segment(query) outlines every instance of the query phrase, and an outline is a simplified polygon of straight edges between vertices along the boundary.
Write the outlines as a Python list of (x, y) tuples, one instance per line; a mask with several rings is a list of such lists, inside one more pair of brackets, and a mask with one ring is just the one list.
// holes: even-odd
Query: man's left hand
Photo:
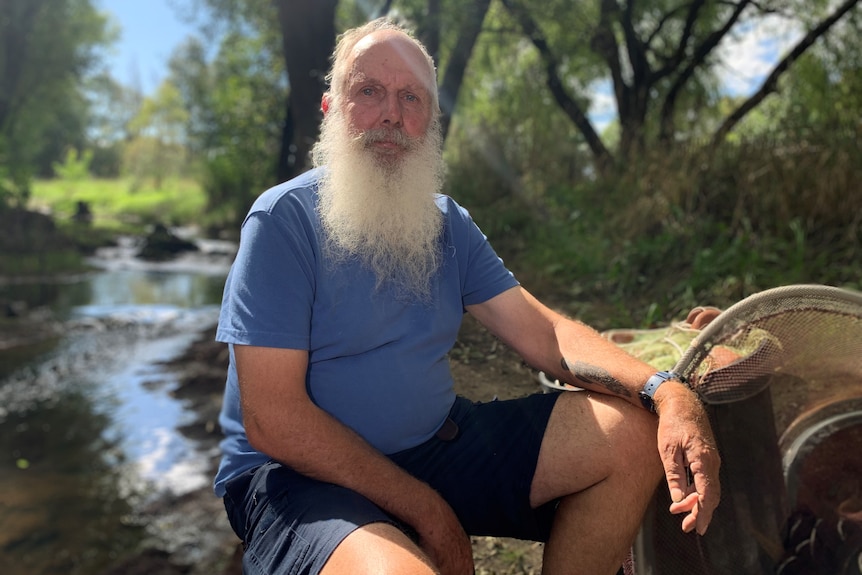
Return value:
[(720, 487), (719, 476), (720, 458), (706, 412), (695, 394), (683, 385), (675, 382), (668, 382), (660, 387), (655, 396), (659, 416), (658, 435), (658, 447), (672, 501), (670, 512), (676, 514), (687, 513), (682, 522), (682, 531), (689, 532), (695, 529), (700, 536), (705, 533), (720, 499)]

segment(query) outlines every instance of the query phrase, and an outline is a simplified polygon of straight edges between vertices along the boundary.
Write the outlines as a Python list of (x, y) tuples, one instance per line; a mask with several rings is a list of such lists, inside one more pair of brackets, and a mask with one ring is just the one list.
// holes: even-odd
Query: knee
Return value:
[(346, 573), (365, 574), (381, 574), (436, 575), (438, 572), (426, 555), (406, 535), (393, 525), (382, 523), (373, 523), (359, 528), (342, 541), (336, 548), (321, 571), (321, 575)]
[(647, 481), (651, 482), (660, 480), (662, 468), (657, 446), (657, 417), (651, 413), (626, 401), (613, 398), (612, 403), (619, 414), (614, 429), (609, 435), (611, 443), (611, 448), (616, 456), (618, 468), (631, 473), (641, 473)]

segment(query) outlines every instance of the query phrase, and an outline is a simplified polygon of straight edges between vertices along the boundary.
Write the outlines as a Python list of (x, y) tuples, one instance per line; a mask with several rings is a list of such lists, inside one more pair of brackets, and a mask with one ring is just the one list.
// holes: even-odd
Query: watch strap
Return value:
[(648, 379), (643, 389), (639, 393), (639, 397), (644, 407), (655, 414), (656, 410), (654, 399), (654, 395), (660, 386), (665, 382), (669, 380), (677, 380), (685, 384), (684, 378), (672, 371), (659, 371)]

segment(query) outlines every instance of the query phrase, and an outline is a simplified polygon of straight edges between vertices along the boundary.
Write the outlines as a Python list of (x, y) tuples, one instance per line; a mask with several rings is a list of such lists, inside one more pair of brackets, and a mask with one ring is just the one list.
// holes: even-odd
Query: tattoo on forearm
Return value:
[(631, 397), (631, 393), (620, 381), (615, 378), (606, 370), (600, 367), (592, 365), (582, 361), (576, 361), (573, 366), (563, 358), (560, 364), (571, 373), (579, 380), (587, 384), (592, 384), (602, 386), (612, 393), (624, 397)]

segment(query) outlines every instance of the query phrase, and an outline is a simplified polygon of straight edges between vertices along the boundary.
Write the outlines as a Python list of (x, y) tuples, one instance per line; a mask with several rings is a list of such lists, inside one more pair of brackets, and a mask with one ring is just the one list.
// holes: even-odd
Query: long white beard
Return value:
[[(326, 238), (325, 253), (334, 263), (355, 255), (375, 274), (378, 288), (385, 284), (392, 284), (401, 294), (425, 301), (430, 297), (431, 279), (439, 267), (441, 258), (439, 240), (442, 227), (442, 214), (434, 201), (434, 195), (442, 189), (443, 165), (439, 124), (435, 123), (423, 139), (400, 138), (402, 133), (372, 132), (352, 138), (342, 113), (331, 109), (324, 119), (320, 139), (312, 151), (315, 166), (327, 166), (327, 171), (320, 184), (319, 212)], [(371, 150), (367, 144), (379, 137), (394, 138), (401, 141), (406, 151), (400, 159)]]

